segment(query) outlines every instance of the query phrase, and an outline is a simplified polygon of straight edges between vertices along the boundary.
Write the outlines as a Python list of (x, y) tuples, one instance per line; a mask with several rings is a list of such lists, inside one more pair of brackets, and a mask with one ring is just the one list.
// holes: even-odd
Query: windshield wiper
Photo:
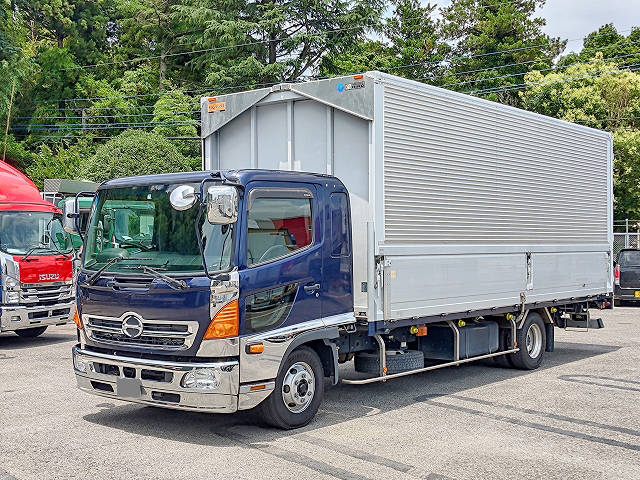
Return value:
[(90, 277), (87, 281), (87, 285), (93, 285), (101, 275), (104, 272), (109, 268), (114, 265), (121, 261), (128, 261), (137, 260), (135, 261), (144, 260), (150, 260), (152, 259), (140, 258), (117, 257), (113, 257), (108, 261)]
[(187, 283), (183, 280), (179, 280), (164, 274), (155, 269), (150, 267), (146, 265), (139, 265), (136, 267), (131, 267), (141, 270), (145, 273), (165, 281), (171, 288), (178, 290), (188, 288)]
[(42, 250), (46, 251), (55, 252), (66, 257), (64, 258), (67, 259), (70, 257), (70, 253), (65, 253), (56, 248), (51, 247), (44, 245), (34, 246), (29, 249), (22, 257), (22, 261), (26, 261), (35, 251)]

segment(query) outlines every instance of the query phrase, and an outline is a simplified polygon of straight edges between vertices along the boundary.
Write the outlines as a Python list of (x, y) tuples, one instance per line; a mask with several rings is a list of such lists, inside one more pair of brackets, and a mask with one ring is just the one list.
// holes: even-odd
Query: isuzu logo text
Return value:
[(39, 274), (39, 279), (40, 281), (44, 281), (59, 280), (60, 276), (60, 274), (56, 273), (50, 273), (48, 274)]

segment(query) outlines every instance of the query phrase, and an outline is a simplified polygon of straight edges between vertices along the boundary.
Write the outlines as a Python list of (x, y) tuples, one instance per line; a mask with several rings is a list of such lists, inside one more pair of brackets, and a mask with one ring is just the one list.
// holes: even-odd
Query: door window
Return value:
[(247, 242), (247, 265), (251, 266), (264, 263), (294, 254), (309, 246), (313, 243), (312, 200), (310, 191), (288, 199), (286, 192), (278, 193), (268, 189), (259, 189), (264, 191), (264, 195), (255, 191), (249, 202)]

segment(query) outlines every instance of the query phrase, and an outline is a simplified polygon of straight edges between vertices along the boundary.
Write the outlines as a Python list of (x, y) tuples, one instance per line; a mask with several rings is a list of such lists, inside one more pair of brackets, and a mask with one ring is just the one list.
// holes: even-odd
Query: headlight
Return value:
[(6, 291), (5, 294), (5, 303), (8, 304), (15, 304), (19, 303), (20, 299), (20, 292), (18, 291)]
[(84, 361), (79, 355), (75, 354), (73, 357), (73, 361), (74, 369), (77, 371), (84, 373), (87, 371), (87, 365)]
[(5, 282), (7, 289), (10, 290), (16, 289), (19, 285), (19, 281), (14, 278), (7, 276)]
[(219, 388), (220, 384), (220, 374), (219, 370), (211, 368), (197, 368), (185, 374), (181, 382), (181, 386), (185, 388), (212, 390)]

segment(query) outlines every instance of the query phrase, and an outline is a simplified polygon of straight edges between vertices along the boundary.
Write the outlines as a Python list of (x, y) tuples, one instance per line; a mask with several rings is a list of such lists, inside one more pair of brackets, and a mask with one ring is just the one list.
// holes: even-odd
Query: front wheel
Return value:
[(510, 359), (515, 368), (526, 370), (533, 370), (540, 366), (546, 346), (546, 337), (545, 326), (541, 316), (536, 312), (529, 312), (522, 328), (516, 331), (516, 338), (518, 346), (520, 350), (512, 355)]
[(34, 338), (39, 336), (43, 334), (47, 328), (47, 326), (42, 326), (38, 327), (35, 327), (23, 329), (16, 330), (15, 333), (19, 336), (23, 338)]
[(318, 356), (311, 348), (301, 347), (291, 353), (285, 362), (276, 380), (275, 389), (267, 399), (259, 405), (259, 409), (264, 421), (272, 426), (286, 430), (298, 428), (307, 425), (313, 418), (317, 412), (324, 393), (324, 374), (322, 364)]

